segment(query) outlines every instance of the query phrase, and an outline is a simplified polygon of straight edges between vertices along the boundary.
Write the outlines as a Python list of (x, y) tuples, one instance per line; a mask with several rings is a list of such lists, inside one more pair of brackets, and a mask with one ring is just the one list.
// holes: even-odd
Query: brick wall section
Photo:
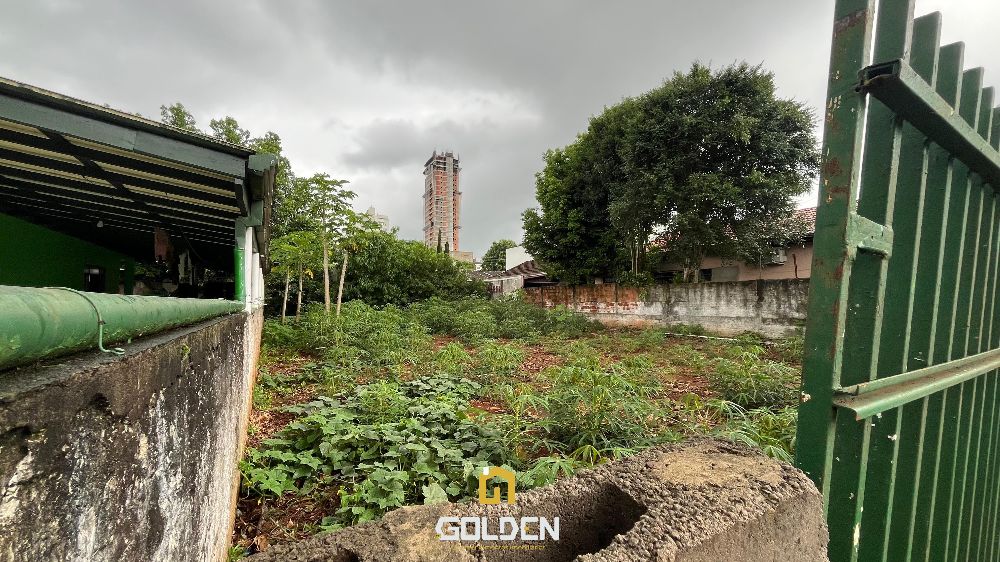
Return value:
[(770, 337), (781, 337), (802, 326), (806, 317), (808, 298), (808, 280), (781, 280), (657, 285), (646, 288), (624, 287), (613, 284), (574, 286), (556, 286), (525, 289), (524, 294), (529, 301), (548, 308), (563, 305), (583, 313), (606, 324), (636, 326), (684, 324), (700, 324), (710, 331), (722, 334), (735, 334), (748, 330), (760, 332)]

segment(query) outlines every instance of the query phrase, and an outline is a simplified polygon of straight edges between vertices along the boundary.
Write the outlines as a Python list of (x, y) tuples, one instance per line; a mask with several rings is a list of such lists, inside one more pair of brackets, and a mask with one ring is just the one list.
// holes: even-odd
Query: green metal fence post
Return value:
[(962, 44), (938, 47), (941, 24), (938, 13), (913, 20), (913, 0), (838, 0), (836, 6), (805, 350), (796, 461), (823, 492), (830, 533), (830, 560), (995, 560), (1000, 501), (1000, 327), (1000, 199), (995, 188), (1000, 187), (1000, 125), (995, 118), (993, 89), (982, 89), (982, 69), (962, 72)]
[(234, 272), (235, 300), (246, 303), (249, 297), (247, 293), (248, 282), (246, 275), (247, 254), (252, 250), (247, 247), (247, 229), (246, 218), (238, 218), (235, 222)]

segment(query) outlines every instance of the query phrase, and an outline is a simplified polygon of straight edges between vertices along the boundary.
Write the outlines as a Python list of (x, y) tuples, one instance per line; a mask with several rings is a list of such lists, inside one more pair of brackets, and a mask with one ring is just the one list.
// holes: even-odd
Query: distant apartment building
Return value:
[(450, 151), (439, 154), (435, 151), (425, 164), (424, 173), (425, 179), (424, 198), (424, 243), (435, 249), (440, 238), (442, 248), (447, 244), (451, 253), (457, 253), (460, 248), (459, 241), (461, 200), (459, 159)]
[(387, 215), (377, 213), (376, 208), (372, 206), (368, 208), (365, 214), (372, 220), (379, 225), (382, 230), (388, 232), (390, 229), (389, 219)]

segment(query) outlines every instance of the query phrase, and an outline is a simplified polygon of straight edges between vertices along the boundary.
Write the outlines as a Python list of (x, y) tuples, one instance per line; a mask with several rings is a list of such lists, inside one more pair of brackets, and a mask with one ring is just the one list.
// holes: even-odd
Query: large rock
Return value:
[[(801, 471), (741, 446), (721, 441), (698, 440), (651, 449), (624, 461), (606, 464), (543, 488), (517, 494), (515, 504), (483, 505), (475, 503), (408, 507), (391, 512), (379, 520), (274, 548), (250, 558), (255, 562), (481, 561), (500, 562), (543, 561), (635, 561), (693, 562), (753, 560), (810, 562), (826, 560), (827, 531), (822, 512), (822, 498), (810, 480)], [(487, 521), (498, 525), (500, 516), (559, 518), (559, 540), (499, 542), (495, 541), (441, 541), (435, 529), (439, 517), (471, 517), (487, 516)]]

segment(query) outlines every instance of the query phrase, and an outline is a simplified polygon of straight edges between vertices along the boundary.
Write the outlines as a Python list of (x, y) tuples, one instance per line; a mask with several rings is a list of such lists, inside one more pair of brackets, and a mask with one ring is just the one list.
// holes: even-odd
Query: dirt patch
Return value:
[(279, 361), (272, 361), (267, 364), (262, 366), (265, 372), (273, 376), (282, 376), (291, 375), (301, 371), (305, 364), (316, 361), (316, 359), (302, 355), (290, 357), (284, 357)]
[(563, 365), (565, 362), (565, 357), (554, 353), (539, 345), (525, 346), (526, 357), (520, 369), (524, 374), (534, 376), (550, 367)]
[(434, 335), (432, 343), (434, 351), (437, 351), (451, 343), (457, 343), (463, 347), (468, 351), (470, 348), (462, 343), (458, 338), (452, 336), (440, 335)]
[(498, 400), (487, 398), (477, 398), (470, 400), (469, 404), (474, 408), (481, 410), (490, 414), (495, 414), (506, 413), (507, 409), (504, 403)]
[(275, 392), (271, 404), (267, 410), (261, 410), (253, 409), (250, 415), (250, 427), (254, 429), (248, 436), (247, 447), (257, 447), (261, 441), (272, 437), (298, 415), (281, 410), (286, 406), (313, 401), (318, 396), (318, 386), (311, 384), (300, 387), (290, 394), (283, 396)]
[(664, 382), (664, 390), (669, 398), (676, 400), (688, 394), (695, 394), (702, 398), (712, 398), (715, 394), (712, 390), (709, 382), (705, 377), (697, 375), (682, 374), (678, 374)]
[(332, 515), (339, 506), (339, 497), (335, 486), (317, 490), (308, 496), (295, 496), (287, 494), (277, 498), (243, 497), (238, 500), (233, 539), (233, 544), (245, 548), (248, 554), (266, 551), (270, 546), (292, 542), (314, 535), (319, 529), (318, 525), (324, 516)]

